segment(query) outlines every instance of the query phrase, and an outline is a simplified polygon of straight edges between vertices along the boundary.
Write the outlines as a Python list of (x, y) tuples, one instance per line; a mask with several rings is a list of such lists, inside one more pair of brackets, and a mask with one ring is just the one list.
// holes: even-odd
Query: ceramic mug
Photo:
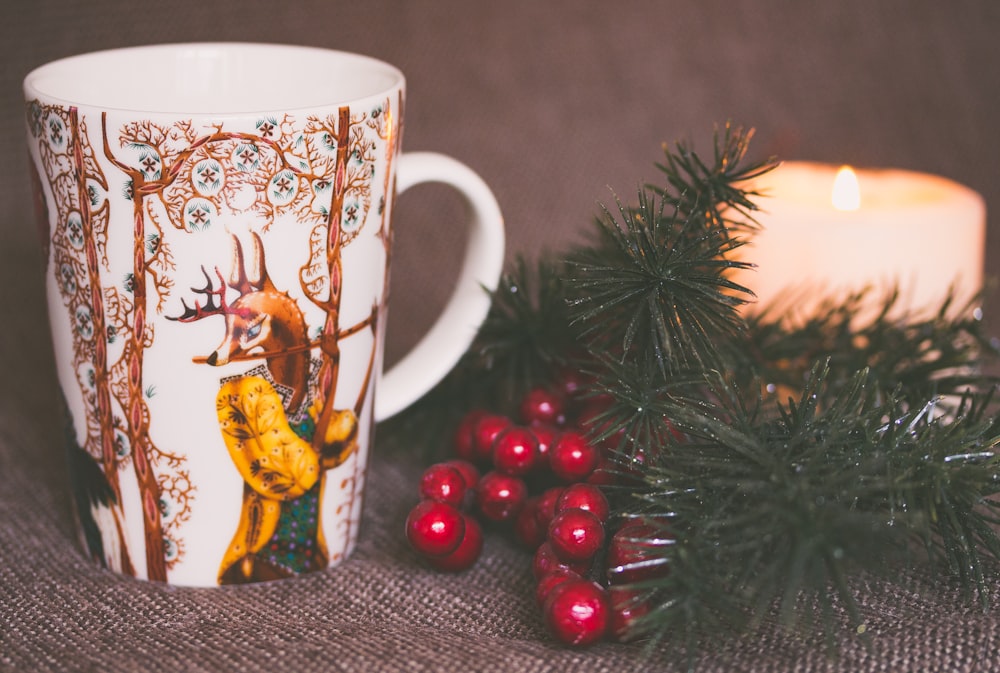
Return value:
[[(363, 56), (323, 49), (276, 45), (220, 43), (160, 45), (91, 53), (48, 63), (24, 79), (29, 142), (46, 264), (47, 294), (59, 383), (65, 402), (70, 463), (82, 532), (91, 553), (111, 569), (141, 578), (191, 586), (246, 583), (287, 577), (332, 566), (348, 556), (356, 542), (373, 423), (403, 409), (442, 378), (467, 348), (486, 312), (503, 263), (502, 215), (489, 188), (466, 166), (438, 154), (400, 154), (405, 78), (395, 67)], [(422, 182), (442, 182), (460, 191), (469, 205), (471, 233), (457, 286), (442, 315), (416, 347), (385, 375), (381, 374), (395, 193)]]

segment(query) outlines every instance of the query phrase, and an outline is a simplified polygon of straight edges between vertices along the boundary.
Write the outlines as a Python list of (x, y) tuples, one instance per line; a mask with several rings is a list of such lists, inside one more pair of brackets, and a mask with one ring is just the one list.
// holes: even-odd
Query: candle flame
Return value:
[(832, 193), (832, 203), (834, 208), (840, 211), (852, 211), (860, 209), (860, 190), (857, 176), (850, 166), (844, 165), (838, 171), (834, 181)]

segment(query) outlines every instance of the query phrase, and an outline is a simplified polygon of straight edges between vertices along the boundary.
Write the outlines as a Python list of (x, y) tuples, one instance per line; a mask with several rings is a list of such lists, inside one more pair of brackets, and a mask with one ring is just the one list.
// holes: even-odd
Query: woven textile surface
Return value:
[[(350, 560), (332, 570), (293, 580), (239, 588), (197, 589), (174, 588), (123, 578), (97, 568), (80, 550), (70, 505), (26, 157), (20, 81), (29, 69), (53, 58), (101, 48), (147, 43), (215, 39), (313, 44), (369, 54), (397, 64), (409, 77), (404, 149), (443, 151), (471, 165), (494, 189), (507, 220), (510, 255), (563, 248), (578, 239), (602, 203), (656, 178), (661, 143), (688, 137), (707, 150), (713, 124), (730, 120), (757, 128), (755, 154), (921, 170), (944, 175), (982, 192), (993, 215), (1000, 210), (1000, 40), (1000, 8), (989, 0), (796, 3), (780, 0), (506, 3), (419, 2), (176, 2), (152, 4), (105, 0), (81, 3), (35, 0), (4, 19), (0, 144), (4, 218), (0, 226), (0, 381), (0, 671), (682, 671), (686, 663), (668, 643), (649, 653), (640, 645), (605, 644), (579, 651), (559, 647), (546, 636), (534, 600), (529, 556), (498, 536), (488, 535), (483, 557), (471, 571), (443, 576), (426, 569), (406, 545), (402, 530), (423, 464), (404, 450), (375, 444), (359, 547)], [(1000, 671), (1000, 586), (993, 587), (989, 612), (965, 601), (953, 584), (930, 572), (895, 582), (863, 581), (858, 586), (871, 647), (845, 629), (837, 659), (827, 656), (822, 639), (766, 625), (754, 638), (712, 641), (694, 664), (703, 672), (924, 671)], [(390, 362), (416, 341), (447, 297), (450, 271), (440, 260), (457, 259), (463, 240), (451, 223), (462, 215), (449, 192), (429, 187), (404, 196), (398, 206), (388, 349)], [(997, 274), (998, 241), (990, 227), (987, 272)], [(988, 300), (985, 319), (1000, 332), (999, 299)]]

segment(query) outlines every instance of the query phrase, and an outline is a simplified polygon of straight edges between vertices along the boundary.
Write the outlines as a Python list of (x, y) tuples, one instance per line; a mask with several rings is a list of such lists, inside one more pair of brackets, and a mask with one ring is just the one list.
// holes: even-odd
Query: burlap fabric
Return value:
[[(402, 539), (402, 522), (413, 501), (421, 464), (401, 451), (376, 446), (359, 550), (344, 566), (305, 578), (262, 586), (206, 590), (175, 589), (126, 579), (99, 570), (78, 551), (67, 492), (23, 141), (20, 80), (29, 68), (50, 59), (92, 49), (164, 41), (224, 39), (305, 43), (368, 53), (399, 65), (410, 79), (405, 148), (443, 150), (474, 166), (495, 189), (508, 221), (511, 254), (560, 248), (577, 239), (612, 188), (627, 197), (642, 181), (654, 181), (660, 142), (691, 136), (705, 148), (713, 123), (729, 119), (758, 128), (757, 154), (917, 169), (940, 173), (978, 189), (994, 212), (1000, 205), (1000, 150), (995, 118), (1000, 105), (1000, 10), (991, 0), (802, 3), (774, 0), (726, 0), (607, 3), (322, 2), (64, 2), (36, 0), (5, 8), (2, 27), (3, 91), (0, 179), (5, 217), (0, 233), (0, 476), (0, 669), (15, 671), (570, 671), (683, 670), (683, 662), (668, 644), (646, 659), (640, 646), (607, 644), (579, 652), (558, 647), (546, 637), (533, 602), (528, 556), (492, 535), (476, 568), (459, 576), (441, 576), (423, 568)], [(768, 628), (752, 639), (711, 642), (695, 668), (701, 671), (1000, 671), (1000, 608), (985, 612), (964, 602), (953, 585), (930, 573), (890, 585), (873, 581), (861, 587), (871, 649), (845, 635), (839, 660), (826, 657), (820, 640)], [(455, 258), (461, 239), (446, 222), (458, 215), (453, 197), (431, 187), (400, 200), (389, 347), (391, 359), (412, 343), (444, 299), (449, 272), (439, 261)], [(995, 298), (988, 303), (987, 320), (997, 325)]]

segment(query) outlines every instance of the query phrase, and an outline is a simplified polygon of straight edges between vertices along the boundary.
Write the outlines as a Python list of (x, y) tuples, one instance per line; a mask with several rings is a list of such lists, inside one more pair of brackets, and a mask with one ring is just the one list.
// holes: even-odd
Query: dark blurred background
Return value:
[[(86, 3), (32, 0), (4, 13), (0, 151), (5, 218), (0, 231), (0, 297), (6, 306), (25, 307), (26, 314), (6, 316), (20, 322), (26, 339), (44, 338), (41, 289), (30, 274), (37, 257), (24, 149), (20, 81), (29, 69), (51, 59), (90, 50), (164, 41), (236, 40), (299, 43), (361, 52), (393, 62), (407, 74), (409, 86), (404, 148), (446, 152), (471, 165), (493, 187), (507, 218), (509, 256), (561, 249), (578, 238), (613, 191), (628, 197), (642, 181), (657, 181), (661, 144), (687, 138), (708, 153), (714, 124), (729, 121), (757, 128), (753, 154), (870, 166), (899, 167), (939, 173), (982, 192), (995, 222), (1000, 206), (1000, 143), (996, 122), (1000, 106), (1000, 6), (992, 0), (845, 0), (823, 3), (782, 0), (725, 0), (633, 2), (555, 2), (369, 1), (229, 2), (91, 0)], [(394, 360), (429, 323), (448, 290), (450, 269), (440, 261), (455, 259), (463, 238), (452, 220), (460, 214), (454, 197), (442, 188), (427, 187), (402, 198), (397, 213), (397, 249), (388, 356)], [(993, 314), (1000, 302), (992, 301), (986, 319), (1000, 326)], [(989, 248), (996, 251), (1000, 240), (990, 231)], [(988, 272), (1000, 270), (990, 254)]]

